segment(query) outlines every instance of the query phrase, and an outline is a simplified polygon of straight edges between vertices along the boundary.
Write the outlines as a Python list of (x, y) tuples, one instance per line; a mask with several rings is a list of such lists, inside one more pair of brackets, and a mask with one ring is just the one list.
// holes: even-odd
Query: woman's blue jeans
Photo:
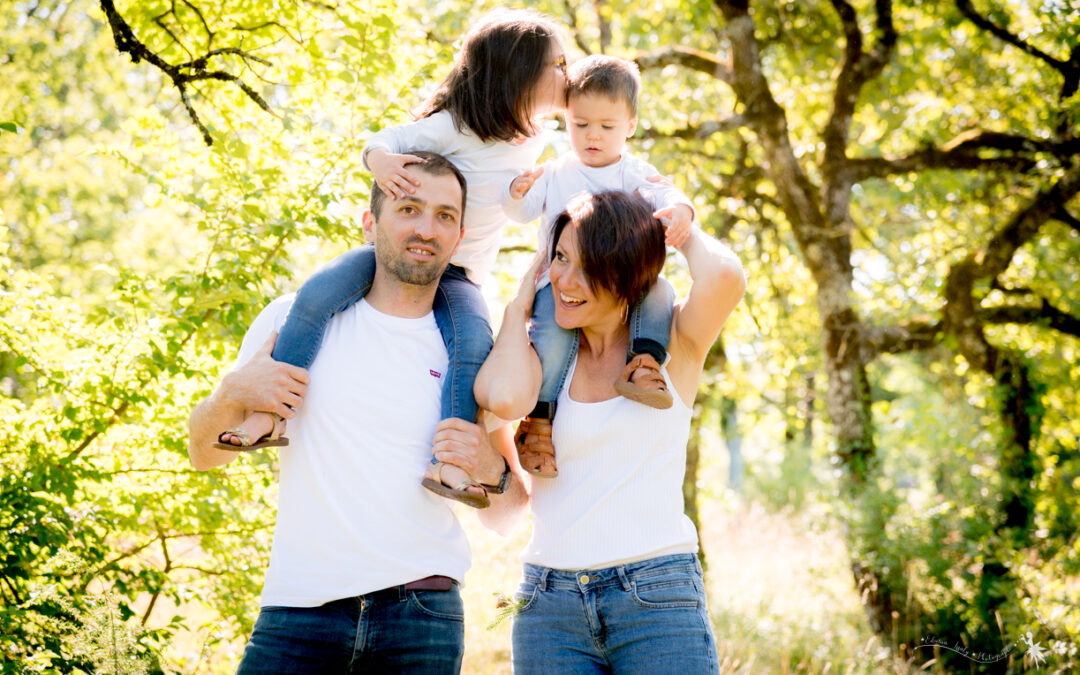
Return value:
[[(569, 330), (559, 327), (555, 319), (555, 302), (552, 286), (548, 280), (535, 292), (533, 316), (530, 325), (530, 338), (540, 359), (542, 370), (542, 382), (536, 409), (531, 416), (551, 419), (554, 415), (555, 404), (577, 351), (579, 335), (577, 330)], [(651, 354), (661, 365), (666, 361), (673, 314), (674, 288), (661, 276), (641, 301), (634, 307), (630, 317), (630, 341), (628, 347), (627, 361), (637, 354)]]
[(311, 608), (265, 607), (261, 610), (237, 671), (238, 675), (292, 675), (332, 673), (441, 673), (456, 675), (460, 670), (464, 648), (464, 612), (461, 597), (456, 587), (449, 591), (409, 591), (400, 586), (360, 596), (342, 599)]
[(715, 641), (709, 620), (700, 564), (695, 554), (677, 554), (596, 570), (563, 571), (526, 564), (522, 580), (514, 600), (520, 605), (513, 619), (512, 637), (514, 674), (555, 673), (570, 675), (601, 673), (625, 673), (694, 675), (719, 673)]
[[(449, 366), (442, 390), (442, 419), (460, 418), (470, 422), (476, 422), (479, 410), (473, 392), (475, 377), (494, 344), (485, 301), (479, 287), (468, 279), (463, 268), (450, 264), (441, 278), (433, 306), (435, 319), (448, 350)], [(278, 337), (272, 355), (276, 359), (307, 369), (313, 361), (331, 317), (352, 305), (365, 296), (371, 287), (375, 272), (374, 244), (367, 244), (342, 254), (318, 271), (301, 286)]]

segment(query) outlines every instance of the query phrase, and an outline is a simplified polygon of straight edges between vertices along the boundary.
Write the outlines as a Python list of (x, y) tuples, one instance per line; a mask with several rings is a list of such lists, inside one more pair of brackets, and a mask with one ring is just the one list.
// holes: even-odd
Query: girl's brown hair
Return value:
[(535, 11), (498, 9), (485, 15), (467, 35), (450, 72), (435, 92), (415, 113), (418, 118), (427, 117), (444, 109), (450, 113), (458, 130), (469, 129), (482, 141), (511, 141), (520, 136), (530, 136), (536, 133), (530, 114), (534, 89), (548, 67), (555, 67), (547, 62), (551, 44), (559, 40), (556, 25)]

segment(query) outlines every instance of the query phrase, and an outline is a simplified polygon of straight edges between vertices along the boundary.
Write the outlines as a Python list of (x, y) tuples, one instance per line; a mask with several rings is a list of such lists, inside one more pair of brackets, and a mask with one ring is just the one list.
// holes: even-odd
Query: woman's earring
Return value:
[(629, 307), (628, 303), (624, 303), (621, 319), (624, 324), (628, 322)]

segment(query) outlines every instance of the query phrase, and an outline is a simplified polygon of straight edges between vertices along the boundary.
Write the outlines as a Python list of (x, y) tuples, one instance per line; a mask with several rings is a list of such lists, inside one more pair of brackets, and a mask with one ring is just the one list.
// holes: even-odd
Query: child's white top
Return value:
[[(432, 439), (441, 415), (441, 387), (448, 363), (448, 354), (432, 313), (419, 318), (403, 318), (381, 313), (363, 299), (331, 318), (310, 371), (311, 381), (302, 406), (286, 428), (290, 445), (279, 450), (280, 478), (276, 527), (260, 606), (314, 607), (336, 599), (356, 596), (433, 575), (444, 575), (462, 581), (470, 563), (469, 543), (448, 502), (420, 485), (430, 459)], [(272, 330), (280, 330), (294, 295), (277, 299), (261, 312), (246, 335), (237, 360), (237, 367), (251, 358)]]
[(609, 190), (638, 191), (657, 210), (683, 203), (694, 210), (692, 202), (682, 191), (671, 185), (646, 180), (659, 172), (649, 163), (624, 151), (619, 160), (605, 167), (588, 167), (573, 152), (545, 162), (543, 166), (544, 170), (523, 199), (517, 200), (510, 197), (509, 186), (513, 179), (505, 184), (502, 196), (505, 212), (513, 221), (526, 223), (542, 215), (542, 225), (540, 229), (540, 250), (547, 250), (551, 225), (573, 197), (582, 192), (595, 193)]
[(576, 360), (559, 395), (552, 436), (558, 465), (558, 478), (533, 480), (531, 498), (534, 526), (531, 539), (520, 557), (526, 563), (563, 570), (596, 569), (664, 555), (697, 552), (698, 542), (695, 527), (685, 514), (682, 487), (692, 412), (671, 385), (666, 368), (660, 369), (674, 398), (674, 406), (661, 411), (621, 397), (597, 402), (578, 402), (568, 395), (577, 364)]
[(502, 198), (505, 187), (514, 177), (534, 167), (543, 149), (543, 142), (538, 134), (519, 144), (504, 142), (483, 142), (467, 128), (458, 131), (449, 112), (441, 111), (410, 123), (384, 129), (374, 135), (364, 150), (365, 155), (370, 149), (381, 148), (396, 154), (406, 154), (412, 151), (431, 151), (445, 156), (462, 172), (467, 182), (467, 200), (464, 216), (465, 234), (459, 249), (452, 262), (466, 269), (469, 279), (478, 284), (482, 282), (494, 265), (507, 219), (502, 207)]

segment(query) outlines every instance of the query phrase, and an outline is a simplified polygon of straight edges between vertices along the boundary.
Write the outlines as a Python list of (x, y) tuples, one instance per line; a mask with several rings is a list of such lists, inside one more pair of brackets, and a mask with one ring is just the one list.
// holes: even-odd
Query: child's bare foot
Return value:
[(253, 412), (240, 426), (226, 431), (219, 435), (218, 443), (213, 444), (215, 448), (230, 450), (256, 450), (265, 447), (288, 445), (288, 439), (280, 437), (286, 427), (284, 419), (275, 414), (267, 412)]
[(656, 359), (648, 354), (639, 354), (632, 358), (614, 384), (615, 391), (624, 397), (657, 409), (669, 409), (673, 404), (673, 400)]
[(441, 496), (465, 503), (476, 508), (487, 508), (490, 503), (486, 490), (466, 472), (455, 465), (438, 462), (429, 467), (422, 482), (423, 486)]

